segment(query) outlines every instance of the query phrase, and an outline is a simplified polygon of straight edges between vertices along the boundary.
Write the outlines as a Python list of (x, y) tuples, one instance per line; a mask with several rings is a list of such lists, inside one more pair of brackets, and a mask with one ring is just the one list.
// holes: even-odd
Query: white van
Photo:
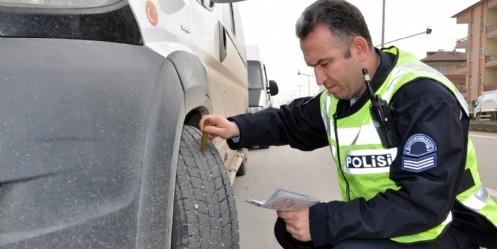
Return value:
[(261, 53), (259, 48), (255, 45), (248, 45), (247, 48), (248, 79), (249, 101), (249, 112), (254, 113), (263, 110), (268, 107), (271, 107), (273, 99), (271, 97), (278, 94), (278, 87), (277, 83), (273, 80), (268, 80), (267, 76), (266, 67), (262, 59)]
[(492, 90), (494, 91), (490, 91), (482, 92), (482, 95), (478, 97), (474, 102), (473, 100), (473, 109), (474, 115), (476, 120), (497, 120), (497, 90)]
[(206, 151), (200, 151), (201, 134), (197, 126), (202, 114), (217, 113), (228, 116), (244, 113), (248, 110), (248, 83), (244, 34), (235, 0), (0, 0), (0, 64), (1, 162), (0, 169), (0, 249), (60, 248), (77, 249), (100, 248), (133, 249), (158, 248), (164, 249), (185, 248), (207, 249), (216, 248), (239, 249), (239, 235), (236, 206), (231, 185), (239, 167), (246, 161), (247, 150), (231, 151), (222, 138), (208, 143)]

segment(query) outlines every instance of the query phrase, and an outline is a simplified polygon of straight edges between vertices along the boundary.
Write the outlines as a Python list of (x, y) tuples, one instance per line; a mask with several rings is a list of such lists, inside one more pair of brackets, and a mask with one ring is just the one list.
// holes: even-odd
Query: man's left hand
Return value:
[(294, 238), (300, 241), (306, 242), (311, 240), (310, 230), (309, 225), (309, 208), (299, 210), (295, 211), (277, 211), (277, 215), (284, 220), (286, 225), (286, 229), (292, 236)]

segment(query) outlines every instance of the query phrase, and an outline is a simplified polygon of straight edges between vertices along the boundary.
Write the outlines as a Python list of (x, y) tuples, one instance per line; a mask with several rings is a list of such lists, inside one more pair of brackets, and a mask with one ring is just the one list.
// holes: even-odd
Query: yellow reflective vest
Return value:
[[(397, 148), (383, 148), (380, 138), (373, 124), (369, 110), (369, 100), (360, 110), (349, 116), (335, 120), (333, 116), (336, 112), (338, 100), (324, 90), (320, 97), (323, 119), (327, 130), (330, 146), (336, 163), (339, 167), (339, 184), (343, 201), (361, 197), (367, 200), (389, 189), (398, 191), (399, 187), (389, 177), (390, 165), (397, 155)], [(437, 71), (421, 62), (413, 56), (405, 52), (399, 53), (398, 48), (392, 47), (382, 51), (398, 56), (397, 63), (381, 86), (376, 92), (388, 103), (397, 90), (407, 83), (419, 77), (427, 77), (433, 79), (448, 88), (456, 97), (467, 115), (467, 104), (455, 87), (447, 78)], [(457, 200), (468, 208), (484, 216), (497, 227), (497, 207), (483, 186), (478, 175), (476, 154), (471, 141), (468, 137), (467, 154), (465, 169), (470, 170), (474, 185), (457, 195)], [(449, 212), (445, 220), (441, 223), (423, 232), (397, 237), (390, 239), (402, 243), (409, 243), (433, 240), (439, 236), (452, 219), (452, 213)], [(355, 170), (353, 165), (364, 163), (359, 161), (361, 155), (373, 155), (368, 169)]]

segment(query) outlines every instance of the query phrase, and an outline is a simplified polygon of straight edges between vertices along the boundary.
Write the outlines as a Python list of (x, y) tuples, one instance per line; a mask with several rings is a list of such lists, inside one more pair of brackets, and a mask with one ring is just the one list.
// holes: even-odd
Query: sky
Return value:
[[(241, 14), (246, 43), (250, 46), (254, 44), (258, 46), (267, 68), (268, 78), (275, 80), (278, 84), (281, 93), (275, 98), (278, 102), (284, 102), (289, 98), (308, 95), (308, 81), (310, 84), (311, 94), (318, 93), (318, 88), (313, 77), (298, 75), (299, 71), (308, 74), (313, 74), (312, 68), (307, 67), (303, 59), (298, 40), (295, 35), (295, 23), (304, 9), (314, 1), (310, 0), (247, 0), (239, 3), (238, 7)], [(450, 51), (454, 50), (456, 41), (467, 36), (467, 24), (456, 24), (456, 18), (451, 17), (480, 0), (419, 0), (415, 1), (401, 0), (384, 0), (385, 4), (384, 41), (388, 46), (393, 45), (405, 50), (409, 51), (421, 59), (426, 57), (426, 52), (439, 50)], [(363, 14), (370, 30), (374, 45), (380, 45), (382, 40), (382, 26), (383, 0), (348, 0), (353, 4), (357, 6)], [(432, 33), (418, 35), (391, 43), (388, 42), (423, 32), (428, 28), (432, 28)]]

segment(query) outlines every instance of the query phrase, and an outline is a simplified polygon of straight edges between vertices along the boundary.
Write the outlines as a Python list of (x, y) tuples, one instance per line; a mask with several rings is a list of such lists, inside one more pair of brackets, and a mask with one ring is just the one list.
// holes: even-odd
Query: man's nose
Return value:
[(323, 85), (326, 80), (326, 78), (325, 74), (321, 73), (316, 70), (315, 71), (315, 79), (318, 86), (319, 86)]

